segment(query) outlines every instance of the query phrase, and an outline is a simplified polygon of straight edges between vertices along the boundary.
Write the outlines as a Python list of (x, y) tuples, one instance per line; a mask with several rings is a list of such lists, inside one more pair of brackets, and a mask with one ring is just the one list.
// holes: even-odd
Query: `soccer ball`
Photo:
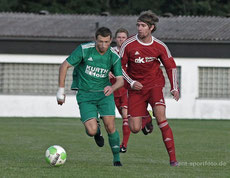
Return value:
[(47, 163), (53, 166), (60, 166), (64, 164), (66, 160), (67, 156), (66, 151), (61, 146), (57, 145), (54, 145), (50, 147), (46, 150), (45, 156)]

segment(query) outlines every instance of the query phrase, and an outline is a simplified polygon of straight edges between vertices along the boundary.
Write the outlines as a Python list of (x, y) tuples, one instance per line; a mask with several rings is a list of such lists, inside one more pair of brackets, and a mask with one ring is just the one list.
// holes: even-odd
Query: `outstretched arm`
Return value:
[(59, 88), (57, 94), (57, 101), (59, 105), (62, 105), (65, 101), (65, 94), (64, 90), (65, 86), (65, 80), (68, 68), (72, 66), (65, 60), (61, 65), (59, 69)]

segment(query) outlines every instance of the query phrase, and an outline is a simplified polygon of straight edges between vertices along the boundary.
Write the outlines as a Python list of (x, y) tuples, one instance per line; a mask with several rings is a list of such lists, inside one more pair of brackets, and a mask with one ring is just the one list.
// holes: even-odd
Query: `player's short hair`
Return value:
[(120, 28), (116, 30), (118, 31), (115, 32), (115, 38), (116, 38), (118, 33), (126, 33), (127, 37), (129, 36), (128, 30), (124, 28)]
[(154, 13), (150, 10), (146, 11), (141, 12), (140, 16), (138, 17), (137, 22), (140, 21), (138, 22), (142, 22), (146, 23), (150, 28), (153, 24), (154, 25), (154, 29), (152, 31), (153, 33), (156, 29), (156, 23), (159, 22), (159, 19), (155, 13)]
[(96, 40), (98, 36), (101, 35), (102, 37), (106, 37), (110, 36), (110, 40), (112, 37), (112, 33), (110, 29), (106, 27), (102, 27), (98, 28), (95, 34)]

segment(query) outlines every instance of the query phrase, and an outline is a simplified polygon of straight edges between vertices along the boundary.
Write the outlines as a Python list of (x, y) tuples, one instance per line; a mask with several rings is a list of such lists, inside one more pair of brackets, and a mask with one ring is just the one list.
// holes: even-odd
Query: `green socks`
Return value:
[(118, 131), (116, 130), (114, 133), (110, 134), (108, 134), (109, 143), (113, 154), (114, 160), (113, 158), (113, 162), (115, 162), (120, 161), (120, 157), (119, 153), (120, 149), (120, 139)]

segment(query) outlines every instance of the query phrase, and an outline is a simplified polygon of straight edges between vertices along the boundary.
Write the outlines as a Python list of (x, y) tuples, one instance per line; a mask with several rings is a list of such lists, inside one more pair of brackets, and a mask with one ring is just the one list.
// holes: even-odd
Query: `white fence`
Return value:
[[(219, 59), (175, 58), (178, 67), (180, 67), (181, 97), (179, 101), (177, 102), (171, 98), (166, 98), (167, 109), (166, 110), (168, 118), (207, 119), (230, 119), (230, 59)], [(12, 89), (12, 84), (18, 80), (16, 75), (12, 75), (10, 79), (6, 76), (7, 73), (5, 64), (16, 64), (35, 64), (50, 64), (58, 66), (67, 56), (35, 55), (16, 55), (0, 54), (0, 117), (8, 117), (12, 116), (25, 117), (80, 117), (78, 106), (74, 94), (67, 94), (66, 103), (61, 106), (57, 105), (56, 100), (56, 89), (50, 90), (49, 94), (41, 95), (43, 94), (35, 94), (37, 95), (19, 93), (15, 92), (15, 88)], [(200, 73), (207, 70), (207, 76), (205, 73), (206, 78), (202, 78)], [(27, 77), (25, 75), (25, 80), (20, 83), (29, 82)], [(35, 85), (33, 79), (31, 79), (31, 85)], [(56, 79), (58, 70), (54, 69), (56, 73), (55, 72)], [(206, 95), (201, 94), (205, 91), (207, 91)], [(121, 117), (120, 116), (117, 111), (117, 117)], [(218, 96), (214, 94), (218, 92)], [(16, 68), (12, 70), (17, 70), (17, 65)], [(71, 77), (71, 72), (68, 76)], [(15, 79), (10, 82), (9, 80), (13, 79)], [(10, 90), (6, 87), (11, 87)], [(53, 73), (51, 69), (50, 73)], [(57, 80), (55, 81), (57, 86)], [(20, 84), (19, 82), (16, 86)]]

